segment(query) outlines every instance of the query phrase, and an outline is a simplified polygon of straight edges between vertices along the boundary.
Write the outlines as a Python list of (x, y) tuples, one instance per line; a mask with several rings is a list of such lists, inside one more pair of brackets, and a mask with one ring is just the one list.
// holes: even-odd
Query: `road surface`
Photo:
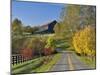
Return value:
[(92, 69), (94, 68), (90, 68), (90, 67), (79, 60), (74, 52), (62, 52), (61, 59), (54, 65), (50, 71), (64, 71), (77, 70), (85, 70)]

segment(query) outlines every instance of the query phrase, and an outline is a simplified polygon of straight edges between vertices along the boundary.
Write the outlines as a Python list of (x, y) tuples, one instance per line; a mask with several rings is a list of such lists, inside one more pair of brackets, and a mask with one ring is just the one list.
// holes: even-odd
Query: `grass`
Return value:
[(52, 65), (56, 64), (56, 62), (60, 59), (61, 55), (60, 53), (56, 54), (55, 54), (53, 58), (49, 63), (45, 64), (44, 64), (31, 72), (37, 72), (35, 73), (40, 72), (45, 72), (50, 71), (50, 69), (54, 66)]
[(19, 65), (12, 66), (12, 74), (17, 74), (26, 73), (30, 73), (30, 71), (34, 68), (36, 68), (42, 64), (42, 58), (41, 61), (38, 57), (37, 59), (34, 59), (30, 61), (26, 62), (22, 64), (17, 64)]
[(39, 59), (33, 59), (35, 60), (31, 60), (21, 63), (20, 63), (16, 65), (17, 64), (13, 65), (12, 66), (12, 70), (14, 70), (24, 66), (34, 62)]
[(95, 60), (92, 60), (84, 56), (78, 56), (79, 59), (90, 67), (93, 68), (97, 67), (96, 66), (96, 64)]
[(14, 67), (12, 64), (12, 74), (23, 74), (27, 73), (40, 72), (44, 72), (49, 71), (52, 67), (60, 58), (61, 54), (59, 53), (58, 53), (54, 55), (52, 60), (47, 63), (48, 64), (43, 64), (43, 58), (45, 57), (38, 58), (25, 62), (21, 64), (14, 65)]
[(65, 50), (71, 46), (67, 43), (69, 42), (64, 39), (59, 39), (61, 40), (57, 40), (56, 43), (56, 47), (61, 48), (63, 50)]

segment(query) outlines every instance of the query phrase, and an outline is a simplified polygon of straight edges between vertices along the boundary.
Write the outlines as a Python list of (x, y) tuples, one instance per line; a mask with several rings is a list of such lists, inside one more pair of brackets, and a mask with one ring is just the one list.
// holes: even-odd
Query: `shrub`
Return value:
[(24, 58), (31, 59), (33, 56), (33, 50), (31, 49), (25, 48), (27, 49), (22, 49), (20, 52), (20, 53)]

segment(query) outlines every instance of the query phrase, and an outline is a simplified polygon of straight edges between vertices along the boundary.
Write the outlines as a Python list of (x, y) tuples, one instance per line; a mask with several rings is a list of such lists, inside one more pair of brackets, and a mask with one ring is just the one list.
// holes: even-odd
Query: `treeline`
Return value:
[(12, 23), (12, 34), (15, 35), (19, 35), (30, 34), (34, 34), (39, 28), (35, 26), (36, 27), (32, 27), (29, 25), (27, 26), (23, 25), (22, 21), (17, 18), (15, 18)]
[(46, 56), (51, 55), (55, 53), (56, 53), (55, 47), (56, 48), (55, 44), (55, 40), (54, 37), (45, 37), (47, 38), (43, 37), (43, 38), (38, 37), (34, 38), (36, 37), (30, 38), (24, 38), (24, 37), (20, 39), (18, 38), (12, 40), (12, 54), (22, 54), (23, 56), (31, 58), (31, 57), (35, 57), (44, 56), (45, 55)]
[(57, 24), (54, 29), (55, 31), (56, 37), (62, 37), (64, 39), (68, 40), (71, 48), (81, 55), (86, 55), (95, 56), (95, 41), (96, 43), (95, 37), (95, 33), (96, 29), (95, 31), (96, 17), (96, 8), (95, 6), (81, 5), (68, 5), (66, 6), (62, 9), (62, 10), (60, 18), (60, 22), (58, 23)]

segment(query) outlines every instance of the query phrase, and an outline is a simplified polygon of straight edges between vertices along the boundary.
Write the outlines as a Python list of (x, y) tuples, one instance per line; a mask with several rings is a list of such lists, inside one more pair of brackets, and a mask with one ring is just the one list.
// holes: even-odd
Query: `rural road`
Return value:
[(67, 52), (60, 52), (62, 53), (61, 58), (52, 68), (50, 71), (64, 71), (77, 70), (84, 70), (93, 69), (91, 68), (90, 67), (79, 60), (74, 52), (69, 52), (65, 51)]

